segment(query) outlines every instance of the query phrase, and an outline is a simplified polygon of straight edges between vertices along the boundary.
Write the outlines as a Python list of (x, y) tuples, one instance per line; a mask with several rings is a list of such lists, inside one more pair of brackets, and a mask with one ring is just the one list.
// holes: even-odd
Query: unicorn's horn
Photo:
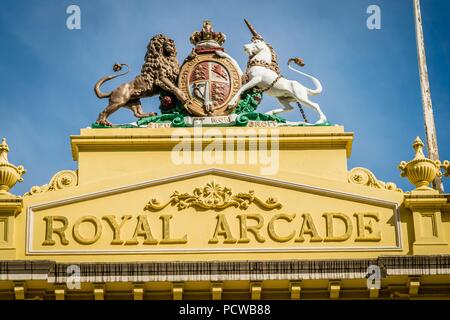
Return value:
[(249, 22), (248, 20), (244, 18), (244, 21), (249, 29), (253, 36), (253, 38), (260, 39), (262, 40), (262, 37), (258, 34), (254, 28)]

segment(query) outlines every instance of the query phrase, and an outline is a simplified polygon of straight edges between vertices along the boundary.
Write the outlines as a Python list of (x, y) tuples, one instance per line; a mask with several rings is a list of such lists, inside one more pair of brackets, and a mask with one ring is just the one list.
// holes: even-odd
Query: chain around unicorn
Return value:
[(244, 45), (244, 51), (248, 55), (249, 59), (245, 73), (245, 83), (230, 101), (228, 105), (232, 106), (236, 104), (241, 94), (251, 88), (255, 88), (264, 92), (278, 99), (282, 107), (266, 112), (266, 114), (275, 115), (293, 110), (294, 108), (291, 103), (297, 103), (302, 111), (302, 106), (309, 107), (318, 113), (319, 119), (315, 124), (323, 124), (327, 122), (327, 118), (320, 108), (319, 104), (310, 100), (308, 96), (314, 96), (322, 93), (322, 86), (319, 80), (292, 67), (289, 63), (294, 62), (300, 66), (304, 66), (303, 60), (299, 58), (288, 59), (288, 67), (295, 72), (310, 78), (316, 87), (315, 89), (308, 88), (293, 80), (289, 80), (281, 76), (278, 65), (275, 51), (270, 45), (263, 40), (262, 36), (258, 34), (250, 23), (244, 18), (246, 24), (253, 36), (251, 43)]

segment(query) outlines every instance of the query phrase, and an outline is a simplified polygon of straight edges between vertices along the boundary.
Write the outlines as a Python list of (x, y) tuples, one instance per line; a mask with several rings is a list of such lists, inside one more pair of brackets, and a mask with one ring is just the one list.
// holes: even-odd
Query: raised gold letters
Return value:
[(163, 228), (162, 239), (159, 244), (182, 244), (187, 243), (187, 235), (184, 235), (184, 237), (179, 239), (171, 239), (170, 234), (170, 220), (172, 217), (172, 215), (164, 215), (160, 216), (160, 218), (163, 222)]
[[(327, 235), (324, 240), (325, 241), (345, 241), (349, 239), (352, 233), (352, 228), (353, 230), (352, 224), (350, 219), (347, 215), (340, 213), (324, 213), (323, 215), (326, 219)], [(343, 234), (338, 236), (334, 235), (333, 218), (335, 218), (339, 219), (343, 221), (345, 225), (345, 230), (347, 230)]]
[(112, 245), (119, 245), (125, 243), (123, 242), (125, 241), (121, 240), (120, 231), (125, 223), (127, 221), (131, 219), (133, 217), (130, 215), (125, 215), (121, 217), (121, 221), (120, 225), (117, 223), (114, 215), (106, 215), (108, 216), (103, 216), (102, 219), (106, 220), (111, 227), (113, 231), (114, 235), (113, 239), (111, 242)]
[(284, 220), (290, 223), (295, 217), (296, 216), (295, 214), (291, 215), (285, 214), (277, 214), (272, 217), (268, 224), (268, 231), (269, 237), (275, 241), (280, 242), (286, 242), (290, 240), (294, 237), (296, 231), (292, 231), (289, 235), (285, 236), (279, 236), (275, 230), (275, 229), (274, 225), (276, 220)]
[[(263, 242), (266, 240), (260, 235), (259, 231), (263, 226), (264, 225), (264, 221), (263, 217), (259, 214), (243, 214), (236, 216), (239, 218), (240, 222), (240, 238), (237, 243), (249, 243), (250, 241), (247, 234), (248, 231), (252, 233), (257, 241), (259, 242)], [(253, 226), (248, 226), (247, 224), (247, 220), (249, 219), (255, 220), (257, 221), (257, 225)]]
[[(76, 241), (82, 244), (86, 244), (86, 245), (95, 243), (100, 237), (102, 232), (102, 228), (101, 221), (95, 217), (93, 216), (86, 216), (82, 217), (76, 221), (73, 227), (73, 236)], [(86, 238), (81, 235), (79, 229), (80, 229), (80, 225), (85, 222), (89, 222), (92, 223), (95, 227), (95, 233), (93, 237), (91, 238)]]
[[(64, 233), (68, 226), (68, 220), (66, 217), (62, 216), (47, 216), (43, 218), (46, 222), (46, 233), (45, 240), (42, 245), (55, 245), (55, 241), (54, 241), (52, 236), (54, 233), (59, 235), (61, 242), (62, 245), (67, 245), (70, 243), (69, 242), (65, 236), (65, 233)], [(54, 228), (53, 223), (54, 221), (58, 221), (63, 223), (63, 226), (58, 228)]]
[(223, 236), (224, 238), (224, 243), (236, 243), (236, 239), (232, 236), (230, 228), (224, 214), (219, 214), (216, 216), (217, 222), (213, 237), (209, 240), (209, 243), (212, 244), (218, 243), (218, 236)]
[[(95, 216), (81, 216), (72, 225), (67, 217), (61, 216), (47, 216), (43, 217), (46, 226), (45, 239), (41, 245), (52, 246), (57, 245), (53, 235), (58, 234), (62, 245), (68, 245), (72, 240), (82, 245), (91, 245), (98, 242), (103, 245), (107, 244), (117, 246), (124, 245), (128, 246), (149, 245), (183, 245), (188, 243), (188, 232), (198, 232), (202, 237), (205, 232), (214, 228), (213, 236), (206, 242), (211, 245), (230, 244), (235, 245), (253, 243), (265, 243), (267, 238), (271, 241), (279, 243), (296, 243), (329, 242), (360, 242), (381, 241), (381, 233), (378, 225), (380, 221), (379, 212), (357, 212), (352, 215), (336, 212), (323, 213), (321, 217), (316, 214), (307, 213), (295, 214), (280, 213), (276, 214), (235, 214), (231, 213), (218, 213), (215, 218), (215, 227), (212, 222), (213, 217), (209, 216), (205, 223), (201, 225), (201, 229), (180, 231), (179, 237), (171, 235), (171, 225), (175, 223), (179, 228), (178, 215), (164, 214), (154, 217), (142, 214), (137, 216), (127, 215), (117, 216), (113, 215)], [(161, 232), (155, 238), (152, 232), (155, 223), (160, 223)], [(107, 232), (102, 237), (102, 224), (108, 226), (112, 232)], [(234, 237), (239, 231), (239, 238)], [(224, 238), (219, 243), (219, 237)], [(95, 231), (89, 231), (93, 227)], [(101, 239), (105, 236), (109, 239)], [(139, 241), (140, 236), (144, 239)]]
[[(355, 213), (354, 215), (357, 219), (357, 226), (358, 234), (355, 240), (356, 241), (380, 241), (381, 239), (381, 232), (377, 232), (374, 236), (373, 232), (374, 233), (373, 221), (371, 219), (366, 225), (364, 219), (365, 218), (372, 218), (375, 222), (379, 222), (379, 217), (378, 213)], [(366, 235), (366, 229), (369, 233), (369, 235)]]
[(303, 236), (304, 234), (308, 234), (311, 236), (310, 241), (313, 242), (318, 242), (322, 241), (322, 239), (319, 235), (315, 226), (312, 218), (310, 214), (306, 213), (302, 215), (303, 219), (303, 223), (301, 227), (299, 235), (295, 240), (295, 242), (304, 242), (305, 240)]
[(138, 222), (133, 236), (131, 240), (129, 240), (124, 244), (130, 245), (137, 244), (139, 243), (137, 239), (139, 237), (144, 237), (145, 240), (144, 240), (143, 244), (147, 244), (151, 245), (159, 243), (158, 242), (153, 236), (151, 232), (150, 226), (148, 222), (147, 217), (144, 215), (139, 215), (137, 219), (138, 219)]

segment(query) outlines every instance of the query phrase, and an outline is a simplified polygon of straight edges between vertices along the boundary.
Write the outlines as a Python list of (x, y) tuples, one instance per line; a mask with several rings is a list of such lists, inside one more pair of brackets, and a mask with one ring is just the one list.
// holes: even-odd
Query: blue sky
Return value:
[[(354, 132), (355, 136), (349, 167), (362, 166), (371, 169), (380, 180), (396, 182), (404, 190), (412, 189), (406, 179), (400, 178), (397, 166), (401, 160), (409, 160), (413, 156), (411, 145), (417, 134), (425, 141), (415, 39), (412, 0), (340, 0), (253, 1), (217, 0), (209, 1), (77, 0), (1, 0), (0, 23), (1, 48), (0, 53), (0, 137), (6, 136), (11, 150), (9, 157), (11, 162), (24, 165), (28, 171), (23, 182), (13, 189), (13, 193), (22, 194), (32, 186), (45, 184), (59, 170), (77, 168), (71, 157), (69, 136), (90, 125), (105, 106), (106, 100), (99, 101), (92, 92), (93, 84), (102, 76), (110, 73), (112, 64), (126, 62), (133, 68), (129, 76), (106, 86), (105, 91), (139, 73), (149, 38), (157, 33), (165, 33), (176, 41), (180, 63), (192, 49), (188, 39), (192, 31), (199, 29), (204, 18), (212, 20), (215, 30), (227, 34), (226, 50), (244, 67), (247, 60), (241, 47), (251, 39), (241, 19), (245, 16), (277, 51), (283, 74), (296, 80), (297, 75), (288, 70), (285, 63), (289, 57), (300, 56), (307, 62), (304, 71), (320, 79), (324, 88), (323, 94), (313, 99), (319, 103), (331, 122), (344, 125), (346, 130)], [(450, 31), (450, 0), (424, 0), (422, 6), (429, 73), (441, 160), (450, 159), (450, 76), (450, 44), (448, 35)], [(66, 25), (66, 9), (71, 3), (81, 7), (81, 30), (67, 30)], [(368, 30), (366, 8), (373, 3), (381, 7), (381, 30)], [(111, 117), (113, 123), (126, 123), (134, 121), (132, 113), (124, 108)], [(146, 99), (143, 106), (146, 111), (158, 111), (156, 99)], [(267, 111), (277, 103), (271, 98), (265, 97), (259, 110)], [(285, 115), (290, 121), (300, 120), (298, 110)], [(301, 83), (311, 86), (307, 79), (298, 78)], [(446, 192), (450, 192), (450, 181), (445, 181)]]

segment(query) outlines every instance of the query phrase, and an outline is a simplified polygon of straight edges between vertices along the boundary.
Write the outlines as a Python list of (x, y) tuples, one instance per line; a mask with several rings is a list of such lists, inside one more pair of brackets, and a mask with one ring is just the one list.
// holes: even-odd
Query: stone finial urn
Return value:
[(9, 163), (7, 155), (9, 151), (9, 148), (4, 137), (0, 146), (0, 194), (10, 194), (8, 191), (18, 182), (22, 182), (23, 180), (22, 176), (26, 171), (23, 166), (16, 166), (10, 163)]
[(415, 158), (408, 162), (402, 161), (398, 167), (401, 171), (401, 177), (407, 177), (412, 184), (416, 186), (416, 190), (430, 190), (429, 184), (437, 177), (435, 176), (441, 176), (440, 168), (441, 164), (439, 160), (434, 161), (425, 157), (423, 150), (424, 145), (421, 139), (418, 136), (413, 143), (413, 147), (415, 151)]

